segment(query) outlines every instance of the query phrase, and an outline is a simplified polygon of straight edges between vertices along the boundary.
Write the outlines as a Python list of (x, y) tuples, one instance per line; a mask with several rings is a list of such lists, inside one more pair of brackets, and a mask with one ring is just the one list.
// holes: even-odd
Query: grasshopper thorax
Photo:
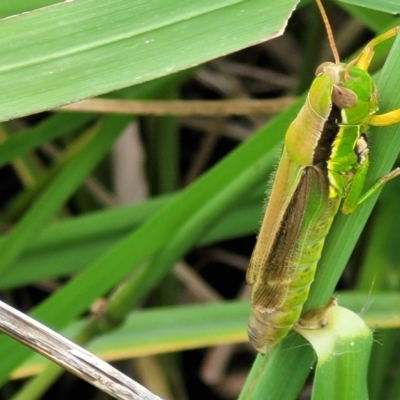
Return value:
[[(317, 75), (311, 87), (308, 98), (311, 106), (316, 113), (327, 118), (327, 114), (331, 111), (333, 107), (337, 107), (340, 111), (341, 117), (339, 122), (347, 124), (362, 124), (367, 120), (368, 116), (375, 113), (378, 109), (377, 100), (377, 91), (376, 86), (368, 72), (356, 66), (350, 66), (350, 69), (345, 63), (337, 64), (328, 62), (320, 65), (316, 71)], [(316, 94), (321, 92), (321, 95)]]
[[(317, 70), (317, 75), (312, 84), (305, 104), (298, 117), (289, 128), (285, 139), (286, 149), (292, 160), (301, 165), (316, 165), (329, 159), (333, 143), (342, 126), (360, 126), (360, 132), (364, 130), (369, 116), (377, 111), (377, 101), (376, 86), (368, 73), (359, 67), (342, 63), (338, 64), (328, 62), (321, 65)], [(297, 151), (302, 147), (302, 152)], [(305, 137), (304, 131), (308, 132)]]

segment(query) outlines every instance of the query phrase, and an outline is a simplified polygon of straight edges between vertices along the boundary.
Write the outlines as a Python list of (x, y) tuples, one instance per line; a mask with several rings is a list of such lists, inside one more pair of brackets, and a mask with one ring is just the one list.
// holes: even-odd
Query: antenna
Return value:
[(316, 0), (316, 2), (322, 16), (323, 21), (326, 29), (329, 43), (335, 60), (335, 63), (338, 64), (340, 63), (340, 60), (337, 48), (334, 39), (331, 27), (327, 16), (324, 8), (322, 4), (321, 0)]

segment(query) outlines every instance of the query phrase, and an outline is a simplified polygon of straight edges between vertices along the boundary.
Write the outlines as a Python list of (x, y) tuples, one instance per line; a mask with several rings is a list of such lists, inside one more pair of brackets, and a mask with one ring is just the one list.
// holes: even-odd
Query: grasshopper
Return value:
[(400, 169), (396, 169), (383, 176), (370, 188), (363, 193), (363, 188), (369, 164), (367, 138), (366, 133), (368, 126), (385, 126), (400, 122), (400, 108), (384, 114), (375, 114), (378, 109), (378, 96), (376, 86), (368, 72), (376, 46), (399, 33), (400, 27), (396, 27), (370, 41), (357, 57), (348, 63), (341, 63), (333, 40), (332, 32), (321, 2), (316, 0), (323, 18), (336, 62), (325, 62), (318, 67), (305, 103), (295, 120), (290, 125), (285, 136), (284, 145), (255, 247), (252, 254), (246, 276), (246, 281), (252, 288), (251, 302), (252, 310), (248, 325), (248, 333), (251, 344), (259, 352), (264, 354), (275, 346), (290, 330), (300, 317), (311, 286), (324, 244), (325, 239), (338, 212), (349, 214), (381, 188), (386, 182), (400, 174)]

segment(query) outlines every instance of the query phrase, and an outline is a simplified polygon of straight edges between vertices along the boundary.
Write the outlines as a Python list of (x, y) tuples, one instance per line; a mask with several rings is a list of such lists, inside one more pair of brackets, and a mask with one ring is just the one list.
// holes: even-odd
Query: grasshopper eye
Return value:
[(325, 69), (327, 66), (333, 64), (330, 62), (325, 62), (321, 64), (317, 67), (315, 74), (315, 76), (317, 76), (322, 75), (325, 71)]
[(338, 108), (342, 109), (351, 107), (355, 105), (358, 99), (357, 95), (351, 90), (337, 85), (333, 85), (332, 87), (332, 91), (331, 95), (332, 101)]

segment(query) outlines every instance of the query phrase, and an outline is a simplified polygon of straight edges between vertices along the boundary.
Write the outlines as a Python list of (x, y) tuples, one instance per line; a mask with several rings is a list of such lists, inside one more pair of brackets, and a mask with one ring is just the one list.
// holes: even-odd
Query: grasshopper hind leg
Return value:
[(400, 174), (400, 168), (395, 168), (395, 169), (384, 175), (380, 178), (378, 180), (366, 193), (364, 193), (359, 200), (357, 205), (359, 205), (363, 203), (363, 202), (367, 200), (379, 190), (389, 181), (399, 176)]

